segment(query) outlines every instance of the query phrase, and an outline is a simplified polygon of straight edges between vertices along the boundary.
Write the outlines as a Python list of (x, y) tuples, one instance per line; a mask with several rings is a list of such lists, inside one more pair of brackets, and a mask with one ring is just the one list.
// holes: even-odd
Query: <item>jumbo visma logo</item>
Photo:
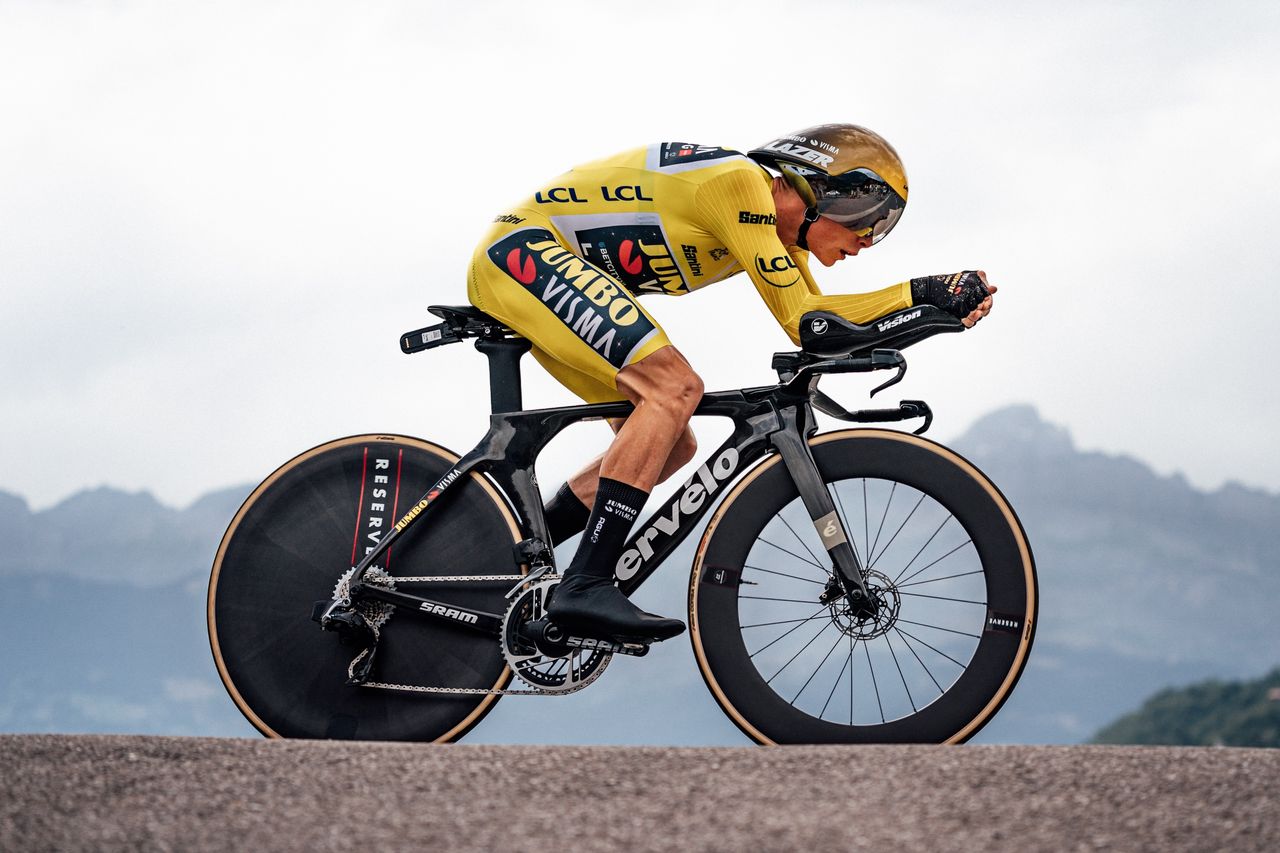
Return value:
[(531, 256), (525, 256), (521, 262), (521, 249), (514, 248), (507, 254), (507, 270), (511, 276), (524, 285), (532, 284), (536, 277), (536, 266)]
[(656, 332), (654, 325), (625, 291), (604, 272), (566, 249), (544, 228), (526, 228), (507, 235), (488, 248), (487, 255), (496, 267), (539, 299), (563, 325), (619, 369), (626, 366), (632, 353)]
[(619, 261), (622, 269), (631, 276), (639, 275), (642, 271), (644, 257), (637, 251), (635, 242), (629, 239), (622, 241), (619, 247)]
[(584, 257), (604, 270), (632, 293), (647, 292), (676, 294), (686, 292), (688, 288), (659, 225), (628, 222), (614, 225), (574, 228), (574, 237), (580, 246)]

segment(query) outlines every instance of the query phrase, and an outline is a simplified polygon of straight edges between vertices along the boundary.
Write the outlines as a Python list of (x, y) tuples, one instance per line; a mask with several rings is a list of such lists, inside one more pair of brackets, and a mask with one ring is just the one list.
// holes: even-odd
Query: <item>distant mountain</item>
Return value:
[(1075, 649), (1105, 650), (1159, 663), (1217, 663), (1224, 673), (1257, 675), (1280, 658), (1280, 621), (1274, 618), (1275, 601), (1280, 601), (1280, 496), (1231, 484), (1211, 493), (1197, 490), (1179, 475), (1160, 477), (1134, 458), (1076, 451), (1065, 431), (1041, 421), (1031, 407), (1012, 407), (979, 420), (954, 446), (989, 474), (1010, 499), (1029, 531), (1040, 566), (1040, 580), (1048, 613), (1042, 616), (1039, 637)]
[(1208, 681), (1181, 688), (1162, 691), (1145, 702), (1139, 710), (1123, 717), (1099, 731), (1091, 742), (1107, 744), (1159, 744), (1262, 747), (1280, 748), (1280, 667), (1262, 678), (1243, 682)]
[(987, 473), (1011, 501), (1027, 530), (1036, 557), (1042, 600), (1036, 646), (1020, 686), (990, 729), (1011, 740), (1079, 741), (1159, 689), (1211, 677), (1255, 677), (1280, 662), (1280, 622), (1274, 618), (1274, 602), (1280, 600), (1280, 496), (1231, 484), (1211, 492), (1197, 490), (1179, 475), (1161, 477), (1133, 457), (1078, 451), (1066, 430), (1043, 421), (1030, 406), (1016, 406), (993, 412), (952, 444)]
[(132, 586), (152, 587), (185, 580), (208, 571), (212, 561), (211, 536), (215, 544), (250, 490), (249, 486), (226, 489), (205, 495), (183, 511), (161, 505), (149, 492), (129, 492), (103, 487), (78, 493), (47, 510), (33, 513), (22, 498), (0, 491), (0, 580), (7, 576), (46, 576), (61, 575), (89, 580), (118, 582)]
[[(1037, 643), (1018, 690), (978, 739), (988, 742), (1079, 743), (1162, 688), (1214, 678), (1253, 678), (1280, 663), (1280, 622), (1273, 615), (1280, 588), (1280, 496), (1232, 485), (1210, 492), (1197, 490), (1180, 477), (1160, 477), (1134, 458), (1078, 451), (1068, 433), (1024, 406), (1000, 410), (981, 420), (952, 444), (996, 481), (1020, 514), (1036, 556), (1042, 595)], [(226, 696), (214, 670), (205, 634), (205, 585), (218, 540), (250, 486), (210, 493), (183, 511), (165, 507), (148, 494), (102, 489), (83, 492), (50, 509), (33, 513), (22, 498), (0, 492), (0, 693), (0, 731), (60, 731), (186, 734), (247, 734), (252, 732)], [(599, 683), (570, 697), (503, 699), (468, 742), (732, 744), (746, 742), (707, 694), (686, 641), (663, 643), (644, 659), (616, 659)], [(663, 614), (684, 612), (687, 572), (698, 538), (686, 541), (637, 596), (640, 606)]]
[(204, 627), (203, 613), (208, 574), (220, 536), (251, 488), (241, 487), (208, 494), (183, 511), (165, 507), (147, 492), (131, 493), (105, 487), (81, 492), (49, 509), (32, 513), (24, 500), (0, 491), (0, 689), (0, 731), (33, 731), (245, 735), (251, 730), (228, 700), (214, 670)]

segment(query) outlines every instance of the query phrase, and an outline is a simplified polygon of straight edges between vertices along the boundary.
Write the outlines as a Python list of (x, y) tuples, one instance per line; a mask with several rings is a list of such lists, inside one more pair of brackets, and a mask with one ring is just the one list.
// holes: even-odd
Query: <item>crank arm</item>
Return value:
[(619, 641), (580, 637), (570, 635), (565, 638), (564, 642), (568, 647), (590, 650), (596, 650), (612, 654), (622, 654), (640, 657), (646, 655), (650, 648), (648, 644), (643, 643)]

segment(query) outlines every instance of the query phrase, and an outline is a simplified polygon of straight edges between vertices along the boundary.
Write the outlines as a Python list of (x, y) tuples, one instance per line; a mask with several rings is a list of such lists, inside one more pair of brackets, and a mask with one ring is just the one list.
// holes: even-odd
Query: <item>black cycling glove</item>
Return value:
[(974, 310), (990, 293), (976, 271), (964, 271), (955, 274), (929, 276), (910, 279), (913, 305), (927, 304), (939, 307), (961, 320)]

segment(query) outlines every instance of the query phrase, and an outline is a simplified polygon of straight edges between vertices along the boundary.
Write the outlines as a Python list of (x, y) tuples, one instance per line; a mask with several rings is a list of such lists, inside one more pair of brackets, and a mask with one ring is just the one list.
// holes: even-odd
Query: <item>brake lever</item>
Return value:
[(896, 367), (897, 375), (876, 387), (870, 392), (869, 397), (873, 397), (879, 392), (902, 381), (908, 367), (904, 356), (899, 350), (876, 349), (871, 354), (872, 363), (877, 366), (890, 367)]
[(921, 435), (927, 431), (931, 425), (933, 419), (933, 415), (929, 406), (923, 401), (911, 400), (913, 401), (902, 401), (900, 405), (905, 410), (909, 407), (916, 410), (916, 416), (922, 416), (924, 420), (923, 424), (918, 428), (912, 431), (914, 435)]
[(815, 409), (840, 420), (857, 423), (874, 423), (889, 422), (923, 418), (925, 422), (912, 433), (919, 436), (930, 428), (933, 418), (932, 411), (925, 401), (917, 400), (902, 400), (895, 409), (869, 409), (850, 412), (823, 392), (815, 389), (811, 393), (811, 403)]

